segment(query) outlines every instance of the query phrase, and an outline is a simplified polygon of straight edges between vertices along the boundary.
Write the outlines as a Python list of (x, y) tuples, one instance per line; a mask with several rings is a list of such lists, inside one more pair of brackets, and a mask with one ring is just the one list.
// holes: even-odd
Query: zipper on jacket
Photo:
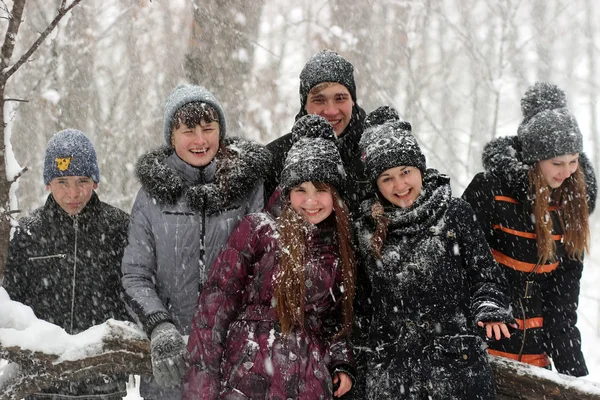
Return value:
[(65, 254), (54, 254), (56, 255), (40, 256), (30, 257), (29, 256), (28, 261), (42, 260), (44, 259), (59, 258), (66, 258), (67, 255)]
[[(206, 252), (205, 245), (205, 238), (206, 232), (205, 228), (206, 224), (206, 213), (204, 207), (202, 210), (202, 223), (201, 232), (200, 255), (200, 260), (202, 267), (202, 279), (203, 277), (205, 282), (208, 272), (206, 269), (206, 263), (205, 256)], [(204, 282), (198, 282), (199, 286), (198, 287), (200, 293), (201, 288), (204, 284)], [(206, 204), (206, 194), (203, 202)]]
[(73, 216), (73, 225), (75, 233), (74, 254), (73, 276), (72, 279), (72, 298), (71, 305), (70, 326), (70, 334), (73, 334), (74, 313), (75, 295), (76, 287), (77, 265), (77, 252), (78, 230), (78, 215)]

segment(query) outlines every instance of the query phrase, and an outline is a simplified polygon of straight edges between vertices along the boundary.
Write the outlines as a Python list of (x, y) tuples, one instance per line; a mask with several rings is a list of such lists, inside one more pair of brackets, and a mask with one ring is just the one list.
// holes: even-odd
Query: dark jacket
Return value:
[[(583, 263), (569, 258), (562, 243), (562, 228), (555, 210), (549, 210), (552, 218), (557, 250), (557, 261), (535, 267), (538, 259), (534, 224), (532, 220), (532, 204), (528, 194), (528, 165), (521, 163), (521, 148), (517, 136), (500, 138), (488, 144), (484, 150), (483, 161), (486, 172), (477, 174), (463, 194), (463, 198), (471, 204), (475, 211), (479, 223), (494, 254), (510, 284), (512, 293), (512, 306), (520, 328), (509, 338), (490, 344), (491, 353), (512, 358), (518, 358), (523, 345), (521, 361), (540, 366), (549, 366), (548, 355), (553, 360), (558, 372), (576, 376), (587, 375), (587, 370), (581, 348), (581, 339), (579, 331), (576, 327), (578, 300)], [(580, 154), (580, 162), (584, 170), (587, 184), (588, 202), (590, 211), (594, 209), (597, 189), (594, 174), (590, 164), (584, 154)]]
[[(203, 168), (193, 167), (179, 158), (172, 148), (166, 147), (151, 152), (141, 157), (137, 164), (136, 173), (142, 185), (133, 206), (129, 234), (129, 242), (122, 261), (123, 283), (127, 297), (149, 335), (157, 324), (166, 321), (173, 322), (183, 336), (191, 332), (192, 317), (200, 291), (212, 264), (231, 232), (242, 217), (249, 213), (260, 211), (263, 207), (263, 188), (262, 181), (270, 161), (270, 156), (263, 146), (243, 139), (225, 138), (225, 145), (231, 153), (229, 157), (219, 152), (210, 164)], [(172, 389), (159, 387), (151, 377), (143, 377), (140, 390), (143, 397), (157, 399), (180, 399), (181, 388)]]
[[(127, 238), (128, 214), (103, 202), (93, 193), (91, 199), (77, 216), (71, 217), (56, 203), (52, 195), (48, 196), (45, 205), (37, 209), (29, 216), (20, 219), (10, 244), (3, 285), (11, 298), (31, 307), (37, 317), (62, 327), (68, 334), (77, 334), (110, 318), (121, 320), (130, 320), (123, 301), (120, 279), (120, 264)], [(125, 395), (125, 377), (107, 377), (98, 380), (68, 384), (46, 391), (50, 393), (60, 393), (71, 396), (98, 393), (101, 399), (119, 399)]]
[[(363, 123), (365, 118), (365, 114), (364, 110), (355, 104), (353, 107), (351, 119), (348, 125), (342, 134), (338, 139), (338, 147), (347, 176), (347, 185), (344, 196), (350, 210), (353, 214), (357, 212), (361, 201), (372, 196), (373, 192), (365, 173), (363, 164), (361, 160), (361, 153), (359, 147), (359, 142), (363, 132)], [(292, 139), (292, 134), (289, 133), (273, 141), (266, 146), (273, 156), (273, 160), (272, 167), (265, 182), (265, 202), (268, 202), (270, 198), (279, 184), (280, 176), (288, 152), (293, 144)], [(296, 120), (307, 114), (303, 108), (296, 116)]]
[(430, 168), (424, 176), (422, 192), (411, 208), (404, 209), (390, 205), (384, 206), (389, 223), (381, 259), (376, 261), (370, 247), (370, 240), (375, 230), (375, 222), (371, 214), (372, 200), (363, 203), (363, 216), (358, 223), (361, 254), (366, 263), (371, 285), (372, 320), (369, 329), (369, 343), (372, 351), (367, 378), (367, 398), (372, 399), (495, 399), (493, 380), (481, 337), (475, 334), (476, 322), (513, 322), (508, 306), (507, 284), (492, 256), (470, 207), (466, 202), (451, 196), (449, 178)]
[(346, 339), (332, 339), (341, 327), (342, 276), (337, 248), (334, 224), (329, 219), (316, 226), (307, 226), (306, 277), (305, 331), (296, 328), (286, 337), (282, 335), (274, 299), (274, 284), (278, 271), (278, 260), (280, 252), (276, 222), (267, 214), (251, 214), (244, 218), (231, 235), (212, 268), (199, 300), (194, 316), (194, 327), (188, 342), (191, 366), (184, 379), (184, 399), (248, 398), (255, 399), (332, 399), (332, 374), (337, 368), (352, 371), (352, 356)]

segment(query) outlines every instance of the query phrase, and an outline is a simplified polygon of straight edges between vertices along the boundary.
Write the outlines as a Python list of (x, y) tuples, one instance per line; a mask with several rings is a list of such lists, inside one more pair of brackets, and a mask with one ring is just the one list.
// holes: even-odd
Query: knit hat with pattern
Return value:
[(423, 175), (426, 169), (426, 159), (411, 131), (411, 124), (401, 120), (398, 114), (393, 108), (386, 106), (379, 108), (368, 115), (365, 120), (367, 126), (360, 140), (362, 159), (371, 182), (375, 184), (380, 174), (389, 169), (400, 166), (412, 166), (418, 168)]
[(55, 178), (67, 176), (82, 176), (91, 178), (95, 183), (99, 183), (100, 179), (96, 153), (94, 148), (91, 142), (81, 131), (73, 129), (65, 129), (53, 135), (46, 148), (43, 174), (44, 182), (47, 185)]
[(281, 174), (280, 185), (286, 195), (292, 188), (304, 182), (317, 182), (328, 183), (334, 186), (339, 192), (343, 191), (343, 187), (346, 175), (336, 143), (336, 137), (333, 129), (326, 119), (317, 115), (306, 115), (296, 121), (292, 129), (292, 139), (294, 143), (288, 153)]
[(565, 93), (555, 85), (545, 82), (538, 82), (527, 90), (521, 101), (521, 106), (524, 119), (518, 129), (518, 137), (522, 147), (522, 154), (523, 162), (531, 165), (538, 161), (574, 153), (581, 153), (583, 149), (583, 138), (575, 118), (567, 108)]

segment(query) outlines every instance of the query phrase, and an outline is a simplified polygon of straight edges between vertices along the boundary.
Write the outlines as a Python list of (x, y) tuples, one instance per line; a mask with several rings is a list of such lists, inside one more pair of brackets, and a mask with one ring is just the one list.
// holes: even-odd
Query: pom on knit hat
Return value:
[[(426, 159), (411, 131), (411, 126), (408, 122), (393, 118), (390, 119), (380, 118), (382, 114), (381, 108), (374, 111), (367, 116), (367, 120), (376, 121), (382, 121), (382, 124), (372, 124), (364, 131), (359, 144), (361, 149), (362, 159), (371, 182), (375, 184), (379, 176), (385, 171), (391, 168), (402, 166), (412, 166), (418, 168), (423, 174), (426, 169)], [(385, 115), (393, 115), (388, 110)]]
[(317, 85), (324, 82), (332, 82), (341, 84), (347, 88), (350, 93), (352, 99), (356, 104), (356, 87), (354, 77), (354, 68), (352, 64), (343, 57), (336, 53), (330, 50), (324, 50), (313, 55), (305, 65), (300, 75), (300, 85), (299, 90), (301, 102), (301, 110), (305, 107), (310, 90)]
[(555, 85), (545, 82), (538, 82), (528, 89), (521, 101), (521, 107), (523, 115), (523, 120), (518, 129), (518, 137), (521, 144), (523, 162), (530, 165), (541, 160), (549, 159), (568, 154), (583, 152), (583, 138), (575, 118), (568, 110), (565, 93)]
[(288, 153), (281, 174), (280, 185), (286, 195), (294, 187), (304, 182), (319, 182), (331, 184), (339, 191), (343, 191), (343, 187), (346, 175), (336, 143), (336, 137), (333, 129), (326, 119), (317, 115), (306, 115), (296, 121), (292, 129), (292, 136), (294, 143)]
[(82, 176), (91, 178), (95, 183), (99, 183), (100, 179), (96, 153), (94, 148), (91, 142), (81, 131), (73, 129), (65, 129), (53, 135), (46, 148), (43, 174), (44, 182), (47, 186), (54, 178), (69, 176)]
[(220, 141), (226, 136), (226, 120), (224, 112), (220, 104), (213, 94), (205, 88), (200, 86), (189, 84), (182, 84), (177, 86), (169, 96), (166, 101), (164, 109), (164, 136), (166, 144), (171, 146), (171, 127), (175, 113), (186, 104), (194, 102), (199, 102), (208, 104), (216, 110), (219, 117)]
[(390, 106), (381, 106), (367, 115), (364, 122), (364, 129), (367, 129), (373, 126), (383, 124), (388, 121), (399, 121), (402, 125), (403, 129), (411, 131), (411, 124), (407, 121), (402, 121), (396, 109)]

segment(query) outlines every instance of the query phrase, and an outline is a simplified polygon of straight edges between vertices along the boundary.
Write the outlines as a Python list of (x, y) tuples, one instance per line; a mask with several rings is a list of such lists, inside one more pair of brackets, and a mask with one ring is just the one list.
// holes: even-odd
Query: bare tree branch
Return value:
[[(13, 53), (16, 39), (20, 25), (22, 21), (22, 17), (26, 0), (15, 0), (13, 4), (12, 17), (10, 18), (3, 44), (0, 50), (0, 68), (2, 71), (6, 68)], [(10, 75), (4, 72), (0, 72), (4, 83)]]
[[(79, 4), (82, 0), (75, 0), (67, 7), (65, 7), (66, 0), (63, 0), (56, 16), (44, 31), (26, 52), (21, 56), (19, 60), (4, 73), (4, 80), (8, 79), (13, 74), (21, 67), (38, 48), (58, 24), (63, 17), (74, 7)], [(3, 62), (5, 54), (2, 50)], [(16, 4), (20, 1), (25, 2), (25, 0), (17, 0)], [(14, 38), (12, 45), (14, 48)], [(12, 55), (12, 47), (11, 49), (10, 55)], [(17, 18), (13, 18), (11, 22)]]

